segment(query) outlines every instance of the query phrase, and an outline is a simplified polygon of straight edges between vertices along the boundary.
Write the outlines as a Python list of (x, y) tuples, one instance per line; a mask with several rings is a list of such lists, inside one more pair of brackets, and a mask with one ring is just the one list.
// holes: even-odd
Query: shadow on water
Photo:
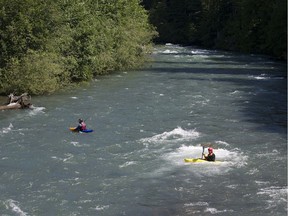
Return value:
[[(160, 73), (184, 73), (203, 74), (218, 74), (237, 75), (260, 75), (264, 73), (265, 73), (265, 69), (260, 68), (262, 69), (253, 68), (255, 69), (249, 68), (250, 69), (240, 68), (211, 68), (183, 67), (179, 68), (157, 67), (151, 67), (144, 70)], [(280, 76), (277, 74), (275, 74), (275, 76)], [(206, 62), (205, 65), (207, 65)]]
[[(246, 121), (256, 123), (259, 125), (258, 130), (263, 130), (271, 132), (279, 132), (287, 136), (287, 71), (287, 65), (269, 60), (265, 62), (264, 58), (248, 57), (249, 61), (241, 58), (240, 61), (237, 57), (219, 58), (210, 58), (218, 61), (212, 62), (192, 62), (156, 61), (154, 66), (146, 69), (156, 73), (184, 73), (195, 74), (195, 76), (188, 77), (183, 78), (178, 76), (172, 77), (170, 79), (189, 79), (199, 81), (229, 82), (239, 86), (240, 87), (247, 86), (244, 92), (251, 92), (250, 96), (243, 101), (237, 101), (239, 108), (246, 116)], [(210, 68), (203, 68), (199, 67), (199, 63), (203, 65), (213, 65), (216, 67)], [(162, 63), (167, 64), (177, 64), (177, 67), (163, 67)], [(219, 75), (228, 75), (227, 77), (223, 76), (216, 77)], [(212, 76), (198, 76), (202, 74)], [(222, 64), (226, 66), (225, 68), (221, 68)], [(248, 65), (244, 69), (242, 65)], [(252, 63), (250, 58), (254, 58)], [(232, 58), (234, 62), (230, 62)], [(157, 63), (159, 63), (159, 67), (157, 67)], [(238, 65), (241, 68), (237, 68)], [(243, 75), (240, 78), (239, 75)]]
[[(252, 64), (258, 63), (268, 65), (274, 65), (279, 63), (279, 65), (283, 65), (284, 62), (280, 60), (270, 56), (249, 54), (235, 53), (228, 52), (222, 51), (205, 50), (201, 50), (201, 51), (194, 53), (191, 51), (172, 52), (168, 53), (157, 53), (158, 56), (178, 56), (176, 57), (186, 56), (190, 57), (205, 56), (210, 60), (215, 62), (220, 60), (220, 61), (228, 63), (229, 62), (234, 62), (238, 64), (247, 64), (254, 63)], [(156, 60), (153, 62), (160, 63), (163, 61)], [(191, 49), (195, 49), (192, 46)], [(174, 63), (178, 63), (176, 62), (173, 61)], [(171, 63), (172, 61), (168, 61)]]
[[(229, 61), (229, 60), (226, 62), (205, 62), (205, 63), (198, 61), (183, 62), (165, 61), (155, 61), (152, 63), (161, 64), (167, 64), (184, 65), (188, 65), (188, 67), (192, 65), (200, 65), (198, 64), (207, 65), (213, 65), (217, 67), (217, 68), (222, 66), (221, 65), (225, 66), (230, 65), (230, 66), (239, 67), (239, 66), (244, 67), (242, 66), (249, 67), (255, 67), (256, 63), (243, 62), (239, 62)], [(269, 63), (265, 63), (265, 65), (261, 65), (260, 67), (266, 66), (265, 67), (269, 66), (273, 67), (276, 65), (272, 62), (267, 62)], [(287, 77), (287, 74), (284, 74), (285, 77)]]
[[(276, 80), (272, 78), (265, 80), (249, 80), (237, 78), (216, 78), (212, 81), (223, 82), (232, 82), (240, 86), (244, 85), (249, 86), (244, 90), (247, 92), (253, 92), (249, 97), (248, 101), (246, 100), (241, 100), (237, 102), (238, 107), (241, 107), (241, 111), (245, 114), (247, 118), (246, 121), (251, 122), (257, 123), (260, 125), (257, 129), (266, 130), (272, 132), (280, 132), (286, 134), (287, 130), (287, 92), (286, 79), (279, 80), (275, 81)], [(259, 89), (255, 93), (255, 87)]]

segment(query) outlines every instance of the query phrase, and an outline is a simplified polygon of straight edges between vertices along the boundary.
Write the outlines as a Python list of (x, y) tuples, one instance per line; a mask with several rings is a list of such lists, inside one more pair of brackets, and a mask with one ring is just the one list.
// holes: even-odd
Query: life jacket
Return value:
[(214, 153), (210, 152), (212, 153), (210, 153), (205, 157), (207, 161), (215, 161), (215, 157), (216, 158)]
[(82, 122), (81, 124), (81, 128), (82, 132), (84, 130), (86, 130), (86, 126), (85, 122)]

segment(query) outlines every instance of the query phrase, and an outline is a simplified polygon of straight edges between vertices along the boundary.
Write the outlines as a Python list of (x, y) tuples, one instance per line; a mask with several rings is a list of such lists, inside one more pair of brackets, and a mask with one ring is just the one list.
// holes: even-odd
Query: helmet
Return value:
[(78, 121), (80, 123), (84, 122), (82, 121), (84, 120), (80, 118)]
[(213, 148), (209, 147), (208, 150), (209, 152), (213, 152)]

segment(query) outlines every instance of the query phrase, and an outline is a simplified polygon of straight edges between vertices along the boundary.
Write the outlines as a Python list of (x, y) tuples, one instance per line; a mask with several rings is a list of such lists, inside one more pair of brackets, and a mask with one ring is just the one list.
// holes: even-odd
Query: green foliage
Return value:
[(0, 93), (8, 93), (12, 90), (27, 91), (31, 94), (41, 94), (53, 92), (71, 82), (78, 82), (89, 81), (95, 76), (118, 70), (122, 70), (139, 67), (145, 61), (146, 55), (151, 47), (151, 40), (157, 34), (148, 21), (148, 14), (139, 4), (139, 0), (120, 0), (116, 1), (96, 0), (53, 0), (49, 1), (35, 0), (0, 0)]
[[(96, 1), (86, 1), (76, 0), (67, 4), (66, 0), (62, 7), (65, 12), (67, 22), (71, 28), (71, 35), (72, 41), (69, 46), (64, 47), (61, 51), (66, 57), (68, 53), (69, 70), (71, 79), (77, 82), (91, 80), (92, 77), (117, 70), (121, 70), (139, 67), (144, 60), (146, 55), (145, 51), (151, 46), (151, 39), (155, 36), (155, 31), (148, 22), (148, 15), (144, 9), (139, 6), (139, 0), (133, 0), (130, 1), (124, 0), (113, 1), (109, 2), (101, 0)], [(71, 68), (71, 62), (73, 66)]]
[(0, 0), (0, 24), (1, 22), (0, 31), (0, 47), (1, 45), (0, 66), (5, 67), (6, 63), (9, 62), (9, 58), (20, 58), (26, 54), (29, 49), (36, 50), (44, 50), (51, 34), (55, 29), (54, 24), (52, 24), (56, 21), (51, 4), (40, 3), (39, 1), (27, 0)]
[(180, 0), (143, 0), (143, 5), (149, 9), (151, 23), (156, 26), (159, 33), (159, 38), (155, 41), (163, 43), (168, 42), (193, 45), (200, 45), (205, 47), (240, 51), (267, 54), (278, 57), (283, 59), (287, 58), (287, 1), (285, 0), (227, 0)]
[(270, 15), (270, 19), (267, 21), (263, 35), (264, 35), (264, 40), (263, 47), (262, 47), (265, 51), (267, 53), (271, 53), (275, 56), (279, 56), (283, 58), (287, 59), (287, 1), (285, 0), (279, 0), (277, 1), (270, 1), (271, 6), (271, 10), (268, 12), (272, 15)]
[(16, 90), (19, 92), (28, 92), (31, 94), (40, 94), (51, 93), (68, 83), (67, 76), (63, 71), (63, 67), (61, 65), (58, 60), (58, 56), (56, 56), (52, 53), (40, 53), (32, 51), (28, 51), (27, 55), (20, 59), (12, 58), (6, 68), (3, 72), (4, 75), (2, 79), (2, 89), (6, 90), (6, 92), (12, 92)]
[(67, 77), (58, 61), (58, 57), (51, 54), (44, 53), (40, 53), (29, 51), (26, 56), (20, 59), (12, 58), (6, 68), (3, 72), (2, 83), (1, 89), (6, 90), (0, 93), (15, 92), (13, 91), (22, 92), (28, 92), (31, 94), (42, 94), (49, 93), (53, 92), (61, 87), (61, 85), (64, 85), (68, 83)]
[(223, 31), (224, 27), (227, 26), (228, 23), (232, 17), (234, 6), (233, 8), (234, 1), (232, 0), (202, 0), (202, 16), (199, 29), (199, 34), (201, 42), (204, 46), (209, 47), (222, 47), (218, 45), (220, 44), (219, 43), (222, 39), (223, 38), (225, 33)]
[(196, 36), (198, 33), (198, 27), (200, 15), (201, 7), (201, 0), (181, 0), (183, 1), (176, 0), (172, 0), (168, 1), (164, 0), (156, 1), (155, 0), (153, 8), (150, 11), (150, 17), (151, 23), (156, 26), (160, 36), (156, 41), (159, 42), (170, 42), (175, 43), (188, 44), (194, 42), (198, 40)]

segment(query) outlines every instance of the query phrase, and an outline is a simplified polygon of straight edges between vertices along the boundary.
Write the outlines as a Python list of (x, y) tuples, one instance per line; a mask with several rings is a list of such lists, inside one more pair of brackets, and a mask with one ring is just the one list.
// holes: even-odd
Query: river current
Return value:
[[(286, 65), (262, 56), (247, 55), (166, 44), (162, 46), (156, 46), (149, 63), (141, 70), (120, 72), (95, 80), (89, 85), (65, 92), (43, 97), (33, 97), (32, 102), (35, 108), (31, 110), (8, 110), (0, 112), (0, 216), (34, 216), (50, 215), (69, 216), (84, 215), (114, 216), (123, 215), (132, 216), (235, 215), (253, 216), (258, 215), (287, 215), (287, 92)], [(185, 163), (183, 158), (199, 158), (202, 153), (202, 145), (213, 147), (217, 158), (222, 163)], [(88, 129), (94, 129), (92, 133), (74, 133), (69, 131), (69, 127), (77, 125), (78, 118), (86, 119)]]

